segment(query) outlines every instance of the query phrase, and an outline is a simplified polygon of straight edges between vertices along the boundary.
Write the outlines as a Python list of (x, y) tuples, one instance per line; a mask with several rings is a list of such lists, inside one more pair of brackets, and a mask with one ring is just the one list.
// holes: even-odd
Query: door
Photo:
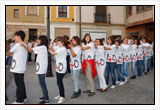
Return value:
[(37, 40), (37, 29), (29, 29), (29, 40), (35, 41), (36, 38)]

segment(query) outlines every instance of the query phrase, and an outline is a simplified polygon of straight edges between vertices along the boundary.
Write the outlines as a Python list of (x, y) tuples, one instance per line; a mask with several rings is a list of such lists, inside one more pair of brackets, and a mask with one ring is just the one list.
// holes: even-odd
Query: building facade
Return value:
[(152, 6), (127, 6), (126, 9), (127, 16), (126, 17), (126, 33), (128, 37), (131, 36), (136, 36), (141, 37), (139, 36), (144, 36), (152, 40), (153, 42), (154, 40), (154, 34), (155, 30), (154, 21), (154, 7)]
[[(51, 30), (50, 28), (51, 39), (53, 39), (57, 36), (60, 36), (67, 35), (71, 38), (73, 36), (79, 36), (82, 38), (86, 33), (90, 33), (92, 38), (92, 39), (101, 38), (105, 38), (105, 40), (108, 36), (115, 35), (123, 35), (121, 36), (125, 37), (125, 15), (126, 17), (125, 7), (123, 6), (51, 6), (51, 25), (50, 23)], [(119, 14), (116, 13), (118, 12)]]
[(26, 41), (28, 41), (28, 39), (34, 40), (40, 35), (46, 35), (46, 7), (42, 6), (6, 6), (6, 38), (9, 39), (13, 39), (14, 34), (16, 31), (23, 30), (26, 34), (25, 42)]

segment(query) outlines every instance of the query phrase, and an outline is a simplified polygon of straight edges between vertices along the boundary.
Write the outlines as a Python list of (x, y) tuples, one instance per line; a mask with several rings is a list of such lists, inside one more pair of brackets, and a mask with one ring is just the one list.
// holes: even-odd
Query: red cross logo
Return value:
[(137, 56), (137, 60), (139, 60), (139, 58), (141, 57)]
[(56, 64), (56, 69), (60, 70), (59, 69), (59, 68)]
[(131, 55), (131, 63), (133, 61), (133, 57)]
[(125, 57), (123, 57), (123, 61), (125, 61)]
[(146, 56), (146, 53), (144, 53), (144, 56)]
[(113, 61), (112, 60), (111, 56), (110, 58), (109, 56), (109, 62)]
[(70, 64), (70, 65), (73, 70), (74, 65), (75, 64)]
[(97, 65), (100, 66), (101, 64), (101, 62), (100, 64), (97, 60)]

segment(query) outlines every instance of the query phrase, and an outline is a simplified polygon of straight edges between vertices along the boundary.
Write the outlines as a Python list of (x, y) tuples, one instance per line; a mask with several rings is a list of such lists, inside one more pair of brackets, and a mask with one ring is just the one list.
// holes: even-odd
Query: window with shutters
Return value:
[(58, 6), (58, 17), (60, 17), (67, 18), (67, 6)]
[(14, 18), (18, 19), (19, 17), (19, 9), (14, 9)]
[(152, 6), (137, 6), (137, 12), (142, 12), (147, 10), (152, 9)]

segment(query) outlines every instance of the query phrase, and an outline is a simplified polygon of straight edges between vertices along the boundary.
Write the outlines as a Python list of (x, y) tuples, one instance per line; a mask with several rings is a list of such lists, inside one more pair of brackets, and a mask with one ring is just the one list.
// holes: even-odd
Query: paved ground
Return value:
[[(88, 97), (87, 94), (82, 93), (78, 98), (74, 99), (70, 98), (74, 90), (74, 88), (72, 80), (70, 75), (67, 75), (64, 79), (64, 84), (66, 97), (67, 101), (63, 104), (154, 104), (154, 73), (152, 69), (152, 72), (147, 75), (143, 75), (142, 77), (137, 77), (137, 79), (135, 80), (129, 80), (126, 84), (122, 86), (118, 86), (114, 89), (108, 89), (108, 91), (104, 93), (99, 93), (101, 92), (96, 91), (96, 95), (92, 97)], [(38, 104), (39, 100), (39, 99), (42, 95), (37, 76), (35, 73), (35, 63), (32, 63), (27, 65), (27, 71), (25, 75), (26, 90), (27, 92), (28, 100), (29, 101), (24, 104)], [(13, 77), (12, 73), (10, 73), (7, 68), (6, 76), (7, 76), (6, 80), (7, 84), (7, 94), (9, 98), (9, 102), (6, 103), (9, 104), (15, 101), (15, 92), (16, 88)], [(58, 90), (56, 82), (56, 77), (46, 78), (50, 99), (50, 103), (53, 104), (57, 104), (57, 101), (53, 98), (58, 95)], [(82, 73), (80, 76), (80, 86), (82, 90), (86, 90), (86, 79), (85, 77)], [(96, 76), (95, 83), (95, 87), (98, 88), (99, 86), (98, 78)], [(53, 73), (55, 74), (55, 72), (53, 69)]]

